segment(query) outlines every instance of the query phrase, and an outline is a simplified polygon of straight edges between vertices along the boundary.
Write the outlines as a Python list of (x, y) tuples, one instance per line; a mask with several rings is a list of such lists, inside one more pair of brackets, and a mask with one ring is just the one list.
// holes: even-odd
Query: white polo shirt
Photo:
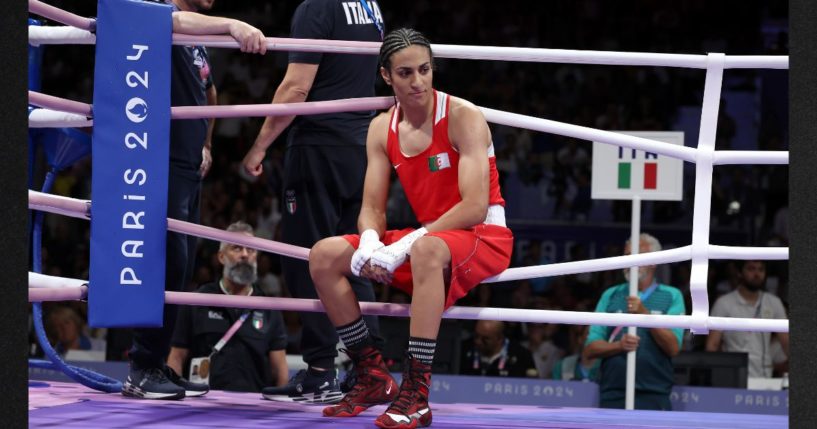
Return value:
[[(770, 347), (771, 333), (767, 332), (735, 331), (723, 331), (721, 350), (728, 352), (747, 352), (749, 356), (749, 377), (772, 377), (772, 352)], [(769, 319), (786, 319), (787, 317), (784, 307), (779, 297), (761, 290), (758, 300), (753, 304), (746, 301), (736, 289), (718, 299), (712, 309), (711, 316), (716, 317), (756, 318)]]

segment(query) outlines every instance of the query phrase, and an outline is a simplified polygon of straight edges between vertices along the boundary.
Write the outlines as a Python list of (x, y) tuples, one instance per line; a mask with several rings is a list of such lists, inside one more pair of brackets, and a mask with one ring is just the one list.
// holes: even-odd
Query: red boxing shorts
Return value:
[[(440, 238), (446, 243), (451, 254), (451, 276), (444, 308), (447, 309), (485, 279), (503, 272), (509, 265), (513, 247), (513, 236), (511, 230), (505, 227), (489, 224), (481, 224), (469, 229), (461, 229), (427, 233), (426, 235)], [(395, 270), (391, 285), (409, 294), (413, 293), (413, 286), (410, 259)], [(415, 230), (410, 228), (401, 230), (388, 230), (380, 240), (386, 245), (390, 245)], [(352, 234), (343, 236), (356, 250), (359, 244), (359, 235)]]

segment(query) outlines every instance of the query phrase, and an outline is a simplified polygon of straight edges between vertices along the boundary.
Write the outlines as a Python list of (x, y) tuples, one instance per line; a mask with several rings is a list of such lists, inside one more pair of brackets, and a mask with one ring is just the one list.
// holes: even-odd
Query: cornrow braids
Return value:
[(401, 28), (390, 32), (385, 36), (380, 49), (379, 58), (380, 65), (389, 73), (391, 66), (391, 57), (394, 53), (413, 45), (419, 45), (427, 48), (431, 59), (432, 67), (434, 62), (433, 55), (429, 40), (421, 33), (413, 29), (405, 28)]

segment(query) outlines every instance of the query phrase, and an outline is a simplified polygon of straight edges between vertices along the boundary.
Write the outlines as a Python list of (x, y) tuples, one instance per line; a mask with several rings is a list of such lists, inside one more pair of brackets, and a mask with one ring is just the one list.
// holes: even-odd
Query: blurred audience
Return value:
[(501, 321), (482, 320), (476, 322), (471, 340), (464, 342), (462, 350), (460, 368), (460, 375), (481, 375), (505, 377), (537, 377), (538, 373), (529, 350), (516, 341), (504, 336), (505, 323)]

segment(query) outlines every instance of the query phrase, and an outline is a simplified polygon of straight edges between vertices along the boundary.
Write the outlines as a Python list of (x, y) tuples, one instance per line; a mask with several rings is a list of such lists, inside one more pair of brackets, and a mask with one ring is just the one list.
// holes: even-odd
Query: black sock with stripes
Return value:
[(426, 365), (430, 365), (432, 364), (436, 346), (436, 339), (428, 339), (416, 337), (410, 337), (408, 345), (408, 353), (417, 360)]
[(349, 351), (355, 352), (360, 350), (366, 346), (373, 344), (367, 326), (361, 315), (361, 317), (349, 324), (336, 328), (340, 338)]

